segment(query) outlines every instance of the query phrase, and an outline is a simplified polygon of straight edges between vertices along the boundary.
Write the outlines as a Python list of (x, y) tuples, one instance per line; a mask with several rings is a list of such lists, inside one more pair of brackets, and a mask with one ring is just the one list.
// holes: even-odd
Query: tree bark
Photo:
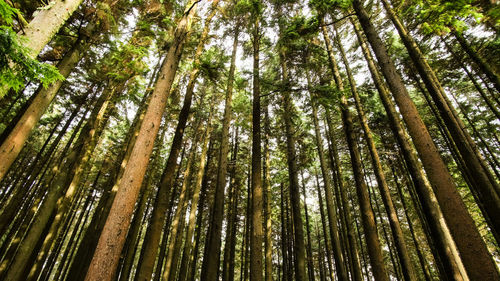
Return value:
[(86, 276), (86, 281), (96, 280), (107, 281), (112, 280), (118, 264), (120, 254), (126, 238), (126, 233), (129, 226), (134, 207), (153, 147), (154, 139), (158, 132), (161, 119), (180, 58), (185, 40), (190, 29), (191, 21), (197, 2), (190, 2), (178, 24), (174, 38), (160, 72), (160, 76), (155, 85), (150, 104), (149, 104), (129, 161), (125, 170), (112, 206), (100, 238), (93, 258)]
[[(354, 8), (368, 39), (374, 50), (380, 66), (394, 97), (409, 131), (437, 197), (448, 225), (463, 259), (469, 259), (470, 263), (464, 262), (469, 267), (476, 267), (475, 274), (493, 277), (489, 274), (497, 275), (489, 269), (492, 261), (477, 229), (461, 198), (450, 174), (430, 136), (428, 131), (406, 89), (404, 84), (387, 52), (362, 4), (359, 0), (354, 0)], [(484, 267), (485, 271), (479, 269)], [(459, 275), (454, 276), (459, 279)]]
[(262, 256), (263, 224), (262, 216), (263, 210), (263, 196), (261, 162), (261, 126), (260, 117), (261, 113), (260, 98), (260, 76), (259, 71), (260, 35), (260, 18), (259, 11), (254, 11), (252, 16), (253, 18), (253, 29), (252, 33), (253, 49), (253, 98), (252, 121), (252, 155), (251, 186), (252, 198), (251, 202), (252, 208), (252, 223), (250, 239), (250, 279), (253, 281), (262, 281), (263, 277), (263, 260)]

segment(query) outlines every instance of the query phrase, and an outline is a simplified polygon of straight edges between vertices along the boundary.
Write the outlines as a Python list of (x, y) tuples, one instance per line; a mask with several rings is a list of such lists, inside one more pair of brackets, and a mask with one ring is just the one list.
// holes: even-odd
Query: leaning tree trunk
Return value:
[(376, 227), (375, 216), (371, 208), (369, 195), (361, 165), (361, 161), (359, 149), (354, 134), (353, 123), (347, 100), (344, 94), (343, 84), (333, 52), (326, 26), (322, 24), (322, 30), (328, 54), (329, 62), (337, 88), (341, 92), (340, 103), (340, 107), (344, 130), (351, 158), (352, 167), (356, 184), (356, 189), (361, 211), (361, 216), (367, 244), (368, 252), (374, 276), (376, 280), (390, 280), (384, 264), (381, 246)]
[(475, 276), (474, 280), (489, 279), (500, 279), (498, 272), (475, 224), (459, 194), (457, 188), (426, 127), (421, 118), (415, 105), (411, 99), (402, 80), (397, 71), (394, 64), (378, 34), (360, 0), (354, 0), (354, 8), (362, 26), (375, 53), (385, 77), (406, 124), (435, 193), (451, 233), (457, 245), (468, 274)]
[(337, 34), (336, 33), (337, 44), (344, 64), (350, 85), (351, 92), (354, 98), (355, 104), (363, 130), (365, 138), (367, 142), (377, 183), (389, 222), (398, 256), (401, 263), (403, 275), (405, 280), (418, 280), (411, 261), (404, 237), (390, 192), (383, 170), (378, 152), (370, 129), (368, 123), (356, 86), (355, 81), (353, 76), (346, 56)]
[(462, 265), (457, 250), (449, 232), (448, 227), (443, 220), (441, 210), (435, 202), (435, 196), (423, 172), (416, 155), (402, 126), (401, 121), (395, 106), (389, 96), (389, 91), (383, 81), (376, 67), (373, 59), (364, 38), (361, 33), (357, 24), (352, 20), (353, 26), (361, 46), (375, 85), (379, 93), (383, 105), (388, 116), (390, 126), (402, 151), (412, 179), (420, 198), (421, 205), (424, 212), (426, 221), (429, 225), (432, 236), (437, 249), (437, 253), (433, 253), (438, 263), (444, 266), (438, 266), (441, 277), (445, 279), (449, 276), (455, 280), (462, 280), (461, 273)]
[[(417, 44), (408, 32), (391, 7), (387, 0), (384, 0), (383, 3), (388, 15), (396, 27), (401, 38), (407, 49), (409, 54), (429, 93), (433, 100), (446, 127), (452, 136), (451, 141), (455, 143), (459, 154), (464, 160), (464, 167), (467, 172), (475, 176), (470, 177), (472, 185), (469, 187), (477, 194), (478, 204), (485, 207), (481, 208), (493, 233), (495, 238), (499, 238), (500, 228), (500, 187), (485, 162), (477, 150), (476, 145), (468, 133), (463, 123), (455, 110), (447, 99), (446, 94), (433, 70), (429, 65)], [(493, 262), (490, 262), (490, 271), (492, 268)], [(465, 264), (467, 264), (467, 258), (465, 258)], [(477, 268), (471, 268), (471, 270), (477, 270)]]
[[(9, 168), (17, 157), (31, 133), (42, 116), (47, 109), (62, 85), (64, 81), (57, 81), (46, 88), (42, 88), (37, 92), (35, 97), (26, 111), (17, 123), (0, 147), (0, 171), (0, 180), (4, 178)], [(88, 46), (85, 42), (86, 40), (80, 38), (75, 44), (65, 55), (57, 66), (60, 73), (63, 77), (68, 77), (82, 57), (84, 52)]]
[(197, 2), (190, 2), (178, 24), (173, 41), (161, 69), (159, 78), (155, 84), (150, 103), (147, 108), (141, 128), (128, 163), (125, 169), (115, 198), (100, 238), (86, 277), (86, 281), (97, 280), (112, 280), (114, 275), (125, 240), (127, 231), (145, 172), (153, 148), (154, 140), (160, 127), (160, 123), (175, 74), (182, 53), (183, 45), (188, 35)]

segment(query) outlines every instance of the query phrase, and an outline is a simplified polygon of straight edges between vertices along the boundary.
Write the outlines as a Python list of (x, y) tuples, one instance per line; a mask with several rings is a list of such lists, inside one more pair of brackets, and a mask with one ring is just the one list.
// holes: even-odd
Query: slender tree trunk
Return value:
[(380, 193), (386, 212), (389, 222), (398, 256), (401, 262), (402, 270), (405, 280), (417, 280), (417, 278), (410, 258), (396, 211), (385, 176), (378, 152), (370, 129), (368, 123), (356, 86), (355, 81), (348, 63), (348, 61), (337, 34), (337, 43), (346, 71), (350, 85), (351, 92), (354, 98), (355, 104), (363, 130), (370, 154), (372, 160), (372, 164)]
[(351, 206), (350, 201), (347, 197), (347, 186), (344, 182), (340, 159), (337, 146), (333, 134), (333, 126), (330, 114), (325, 114), (328, 134), (330, 139), (330, 146), (333, 160), (335, 169), (335, 173), (337, 177), (337, 181), (339, 189), (340, 198), (343, 204), (343, 210), (346, 222), (345, 225), (346, 225), (347, 237), (349, 244), (349, 250), (352, 267), (352, 273), (355, 281), (359, 281), (363, 280), (363, 276), (359, 257), (359, 253), (356, 238), (352, 214), (353, 210)]
[(283, 192), (284, 186), (282, 182), (280, 185), (280, 207), (281, 229), (281, 238), (280, 236), (281, 244), (281, 249), (283, 258), (282, 262), (283, 272), (283, 280), (291, 281), (287, 278), (288, 275), (288, 271), (290, 270), (288, 267), (288, 253), (286, 244), (287, 238), (287, 231), (285, 221), (285, 217), (284, 200), (286, 200), (284, 196), (284, 190)]
[(289, 81), (286, 57), (283, 49), (280, 53), (280, 61), (282, 73), (282, 80), (285, 86), (282, 93), (283, 103), (283, 117), (285, 125), (285, 131), (287, 147), (287, 159), (290, 197), (292, 210), (294, 233), (295, 271), (295, 278), (300, 281), (308, 279), (306, 272), (306, 252), (304, 240), (304, 234), (300, 203), (300, 187), (298, 177), (297, 159), (295, 133), (293, 127), (292, 115), (295, 109), (288, 87), (289, 87)]
[[(67, 213), (76, 191), (75, 186), (70, 186), (70, 182), (75, 174), (79, 164), (83, 157), (87, 148), (102, 131), (102, 123), (105, 115), (103, 111), (106, 106), (107, 95), (104, 92), (99, 99), (87, 123), (83, 128), (79, 136), (62, 165), (57, 166), (52, 170), (56, 176), (54, 180), (45, 184), (51, 186), (42, 203), (38, 208), (35, 220), (27, 234), (24, 238), (8, 271), (6, 277), (9, 280), (18, 280), (25, 279), (24, 272), (32, 261), (31, 257), (35, 254), (41, 237), (46, 237), (47, 242), (44, 248), (41, 244), (43, 251), (39, 252), (43, 255), (49, 250), (52, 239), (56, 237), (56, 232), (63, 215)], [(46, 229), (51, 225), (51, 221), (55, 228)], [(39, 262), (44, 258), (42, 257)]]
[(262, 243), (263, 237), (263, 221), (262, 217), (263, 209), (263, 196), (261, 162), (261, 126), (260, 117), (261, 113), (260, 98), (260, 76), (259, 71), (260, 35), (260, 16), (256, 10), (253, 15), (253, 29), (252, 33), (253, 43), (253, 94), (252, 125), (252, 154), (251, 187), (252, 198), (251, 202), (252, 208), (252, 223), (250, 239), (250, 279), (253, 281), (262, 281), (263, 277)]
[(322, 225), (322, 229), (325, 242), (325, 254), (327, 259), (328, 275), (333, 281), (334, 277), (334, 273), (332, 267), (330, 244), (328, 239), (328, 235), (327, 224), (324, 212), (323, 201), (323, 197), (321, 193), (318, 173), (319, 172), (315, 171), (316, 185), (319, 204), (320, 214)]
[(415, 231), (413, 227), (413, 223), (410, 219), (408, 212), (408, 208), (402, 191), (402, 187), (395, 172), (394, 163), (392, 163), (391, 168), (393, 175), (394, 180), (397, 188), (398, 195), (399, 195), (404, 212), (406, 220), (407, 221), (410, 233), (415, 246), (415, 250), (417, 255), (422, 272), (426, 281), (431, 281), (432, 277), (429, 270), (429, 265), (423, 255), (415, 234)]
[(496, 73), (494, 71), (484, 59), (480, 57), (476, 50), (468, 43), (461, 32), (454, 30), (453, 29), (452, 33), (460, 45), (465, 51), (477, 66), (488, 78), (494, 86), (497, 91), (500, 91), (500, 76)]
[(97, 280), (105, 281), (113, 278), (126, 237), (126, 233), (130, 222), (134, 207), (153, 147), (153, 140), (157, 135), (161, 119), (180, 58), (185, 40), (190, 29), (190, 24), (197, 2), (190, 2), (178, 24), (174, 38), (160, 72), (160, 76), (155, 85), (151, 100), (146, 111), (143, 122), (129, 161), (126, 167), (111, 209), (97, 246), (97, 248), (86, 276), (86, 281)]
[[(193, 197), (191, 201), (191, 210), (190, 210), (188, 226), (185, 239), (185, 244), (182, 257), (183, 256), (179, 272), (179, 281), (185, 281), (187, 277), (187, 272), (190, 258), (193, 254), (191, 253), (193, 244), (190, 242), (193, 240), (193, 236), (195, 228), (195, 222), (197, 206), (200, 201), (200, 193), (205, 170), (207, 153), (208, 149), (208, 142), (210, 138), (211, 128), (209, 124), (208, 124), (203, 137), (202, 144), (202, 149), (199, 162), (200, 161), (193, 192)], [(203, 213), (200, 207), (198, 207), (198, 216), (201, 216)]]
[(231, 161), (232, 167), (230, 173), (230, 189), (231, 191), (229, 203), (230, 204), (228, 212), (228, 221), (226, 229), (227, 236), (224, 248), (224, 259), (222, 275), (222, 281), (234, 281), (235, 250), (237, 237), (236, 238), (237, 230), (238, 207), (239, 201), (240, 181), (236, 174), (237, 170), (237, 163), (236, 165), (239, 144), (238, 133), (238, 127), (235, 132), (233, 155)]
[(337, 225), (337, 216), (335, 208), (333, 205), (334, 200), (333, 196), (331, 178), (327, 170), (327, 165), (322, 146), (321, 136), (317, 112), (317, 107), (311, 93), (310, 92), (311, 97), (312, 109), (313, 110), (312, 115), (315, 131), (316, 144), (322, 173), (325, 191), (327, 209), (331, 240), (335, 262), (335, 267), (336, 267), (339, 280), (344, 281), (348, 281), (348, 275), (344, 265), (344, 259), (339, 238), (339, 231)]
[(356, 189), (361, 210), (363, 227), (365, 235), (373, 273), (376, 280), (389, 280), (388, 274), (383, 261), (383, 257), (380, 243), (376, 227), (375, 217), (371, 208), (366, 184), (363, 178), (363, 172), (361, 168), (361, 162), (359, 150), (354, 134), (352, 117), (348, 107), (347, 99), (343, 93), (344, 90), (343, 85), (335, 58), (333, 54), (333, 49), (330, 42), (328, 33), (325, 25), (323, 23), (322, 30), (328, 54), (330, 66), (338, 89), (341, 93), (340, 102), (340, 107), (343, 123), (344, 130), (349, 149), (354, 176), (356, 184)]
[(301, 171), (302, 188), (302, 192), (304, 205), (305, 216), (306, 222), (307, 244), (306, 250), (307, 252), (308, 277), (310, 281), (314, 281), (315, 279), (314, 268), (312, 252), (312, 245), (310, 226), (310, 221), (309, 216), (306, 199), (305, 181), (304, 180), (303, 172)]
[[(165, 280), (171, 280), (175, 279), (176, 273), (176, 266), (172, 266), (176, 263), (172, 260), (179, 258), (176, 254), (174, 258), (175, 247), (178, 241), (182, 239), (182, 229), (179, 224), (182, 217), (185, 216), (185, 211), (187, 207), (187, 202), (186, 204), (188, 193), (188, 183), (191, 178), (191, 168), (195, 159), (197, 147), (199, 131), (199, 127), (201, 123), (201, 119), (194, 132), (194, 141), (192, 142), (190, 152), (184, 173), (182, 186), (179, 197), (176, 210), (172, 222), (171, 231), (169, 235), (171, 237), (168, 244), (167, 254), (162, 279)], [(206, 127), (210, 128), (210, 117)], [(158, 264), (157, 266), (162, 266), (162, 264)]]

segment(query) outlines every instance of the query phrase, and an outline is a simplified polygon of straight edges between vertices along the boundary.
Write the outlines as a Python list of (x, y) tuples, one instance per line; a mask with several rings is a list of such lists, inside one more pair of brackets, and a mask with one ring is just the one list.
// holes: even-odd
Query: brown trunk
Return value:
[(160, 76), (155, 85), (151, 100), (146, 111), (144, 119), (128, 163), (126, 167), (115, 198), (91, 263), (86, 277), (86, 281), (97, 280), (105, 281), (113, 279), (122, 249), (135, 204), (152, 150), (155, 138), (158, 132), (161, 119), (180, 58), (185, 40), (190, 29), (190, 24), (197, 2), (190, 2), (177, 26), (174, 38), (160, 72)]
[(361, 210), (362, 223), (367, 243), (367, 246), (373, 273), (376, 280), (388, 280), (389, 278), (383, 261), (383, 257), (380, 243), (376, 227), (375, 218), (370, 205), (370, 201), (366, 184), (363, 178), (364, 174), (361, 167), (361, 162), (359, 150), (354, 134), (352, 117), (348, 107), (347, 100), (343, 93), (344, 90), (343, 85), (330, 41), (326, 27), (323, 23), (322, 30), (328, 54), (330, 66), (332, 71), (337, 88), (342, 94), (340, 98), (340, 107), (343, 123), (344, 130), (349, 149), (354, 176), (356, 184), (356, 189)]
[(372, 164), (380, 193), (386, 212), (389, 222), (398, 256), (401, 263), (403, 275), (405, 280), (417, 280), (417, 278), (410, 258), (396, 211), (385, 176), (378, 152), (364, 111), (348, 61), (337, 34), (337, 43), (346, 71), (350, 85), (351, 92), (354, 98), (355, 104), (367, 143), (370, 154), (372, 160)]
[[(464, 263), (474, 276), (479, 275), (484, 277), (488, 276), (495, 279), (498, 274), (473, 220), (467, 210), (461, 198), (450, 174), (430, 136), (428, 131), (406, 89), (404, 84), (387, 52), (362, 4), (359, 0), (354, 0), (354, 8), (368, 39), (372, 46), (378, 59), (383, 73), (402, 114), (409, 131), (437, 197), (448, 225), (463, 259), (468, 260)], [(471, 268), (477, 269), (471, 272)], [(455, 278), (461, 278), (457, 274)]]
[(439, 263), (440, 260), (444, 267), (438, 266), (441, 276), (445, 278), (448, 276), (462, 280), (460, 270), (461, 265), (455, 245), (451, 238), (448, 228), (442, 219), (442, 215), (441, 210), (435, 202), (435, 196), (427, 180), (417, 159), (417, 156), (409, 142), (406, 132), (401, 125), (401, 120), (392, 101), (389, 96), (389, 91), (386, 87), (375, 65), (372, 57), (364, 38), (361, 33), (356, 23), (352, 21), (354, 29), (356, 33), (376, 87), (378, 91), (383, 105), (388, 116), (390, 126), (402, 151), (421, 202), (425, 217), (429, 224), (430, 230), (435, 241), (439, 255), (435, 257)]
[(260, 117), (261, 113), (260, 98), (260, 76), (259, 72), (260, 32), (260, 16), (256, 10), (253, 15), (253, 29), (252, 33), (253, 43), (253, 98), (252, 121), (252, 158), (251, 183), (252, 201), (251, 199), (252, 210), (251, 214), (252, 218), (250, 241), (250, 279), (253, 281), (262, 281), (263, 277), (263, 260), (262, 256), (263, 224), (262, 216), (263, 210), (263, 193), (262, 182), (261, 159), (261, 126)]
[[(37, 92), (35, 97), (24, 114), (23, 115), (0, 147), (0, 171), (0, 181), (5, 176), (9, 168), (17, 157), (32, 131), (48, 107), (62, 85), (64, 81), (56, 81), (47, 88), (42, 88)], [(68, 77), (81, 58), (85, 49), (88, 45), (85, 43), (85, 39), (77, 40), (77, 41), (70, 51), (69, 50), (57, 66), (60, 73), (63, 77)]]
[[(293, 127), (292, 115), (295, 109), (289, 90), (290, 89), (284, 88), (282, 92), (283, 106), (283, 117), (285, 125), (285, 129), (287, 149), (287, 159), (290, 197), (293, 220), (294, 231), (295, 275), (296, 280), (307, 280), (306, 267), (306, 252), (304, 240), (304, 235), (303, 224), (300, 205), (300, 188), (298, 176), (295, 133)], [(289, 82), (286, 58), (283, 49), (280, 53), (280, 61), (282, 73), (282, 81), (288, 88)]]
[[(389, 16), (394, 24), (414, 63), (416, 68), (436, 106), (445, 125), (449, 131), (461, 157), (464, 159), (465, 169), (469, 172), (475, 175), (470, 179), (472, 184), (470, 188), (475, 190), (479, 200), (478, 204), (483, 204), (484, 215), (488, 218), (488, 222), (493, 231), (500, 234), (500, 187), (477, 150), (476, 145), (466, 130), (464, 125), (455, 110), (447, 99), (444, 91), (432, 68), (428, 64), (418, 46), (408, 32), (392, 9), (387, 0), (384, 0), (383, 3)], [(490, 262), (484, 257), (482, 270), (489, 268), (489, 274), (493, 274), (496, 270), (496, 277), (500, 278), (494, 262), (490, 257)], [(473, 265), (469, 265), (468, 259), (464, 257), (464, 264), (469, 271), (475, 272), (480, 269)]]

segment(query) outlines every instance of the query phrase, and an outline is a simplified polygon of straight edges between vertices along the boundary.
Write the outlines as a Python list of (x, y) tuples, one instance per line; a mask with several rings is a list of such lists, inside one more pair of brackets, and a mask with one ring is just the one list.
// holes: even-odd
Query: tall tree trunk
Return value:
[(295, 109), (288, 87), (290, 82), (288, 76), (287, 62), (284, 50), (280, 50), (280, 61), (282, 73), (282, 81), (285, 86), (282, 90), (283, 108), (283, 117), (285, 125), (285, 130), (287, 150), (287, 158), (289, 185), (290, 197), (293, 220), (294, 231), (295, 275), (296, 280), (307, 280), (308, 278), (306, 272), (306, 252), (304, 240), (304, 230), (301, 212), (300, 201), (300, 187), (298, 177), (297, 157), (296, 148), (295, 132), (293, 128), (293, 124), (292, 115)]
[(379, 61), (381, 68), (398, 106), (422, 161), (447, 223), (459, 250), (465, 266), (472, 275), (479, 277), (473, 279), (498, 279), (498, 273), (471, 216), (468, 212), (461, 198), (450, 174), (430, 136), (428, 131), (406, 89), (404, 84), (395, 67), (367, 14), (360, 0), (354, 0), (354, 8), (369, 41)]
[(321, 193), (320, 185), (319, 180), (319, 176), (317, 171), (315, 171), (315, 175), (317, 192), (319, 204), (320, 214), (322, 225), (322, 230), (325, 242), (325, 253), (327, 260), (328, 273), (327, 276), (329, 276), (333, 281), (334, 277), (334, 272), (332, 268), (331, 253), (330, 255), (331, 250), (330, 245), (328, 238), (327, 222), (325, 217), (323, 203), (323, 197)]
[(182, 257), (182, 260), (179, 272), (179, 281), (186, 281), (189, 262), (192, 255), (192, 243), (195, 226), (196, 211), (198, 208), (198, 216), (201, 216), (203, 213), (200, 207), (197, 206), (200, 201), (200, 193), (205, 170), (208, 147), (208, 142), (210, 138), (211, 130), (210, 124), (208, 124), (203, 137), (202, 144), (202, 149), (199, 162), (200, 161), (193, 192), (193, 197), (191, 203), (188, 226), (186, 233), (185, 240), (185, 244)]
[(251, 185), (252, 201), (251, 199), (252, 210), (251, 214), (252, 218), (250, 241), (250, 279), (253, 281), (262, 281), (263, 277), (262, 243), (263, 237), (263, 221), (262, 217), (263, 209), (263, 196), (261, 162), (261, 126), (260, 117), (261, 113), (260, 96), (260, 76), (259, 72), (260, 36), (260, 18), (259, 11), (254, 11), (252, 16), (253, 18), (253, 29), (252, 33), (253, 43), (253, 98), (252, 121), (252, 154)]
[(161, 119), (182, 52), (183, 46), (191, 26), (191, 19), (194, 13), (197, 2), (189, 2), (185, 11), (177, 26), (173, 41), (161, 69), (160, 76), (155, 85), (151, 100), (148, 107), (129, 161), (125, 170), (112, 206), (86, 277), (86, 281), (97, 280), (105, 281), (113, 278), (126, 237), (127, 230), (129, 226), (135, 203), (138, 196), (149, 158), (153, 148), (154, 140), (158, 132)]
[[(45, 247), (41, 246), (43, 251), (40, 252), (43, 256), (49, 249), (63, 216), (66, 214), (71, 205), (71, 202), (76, 192), (76, 186), (70, 186), (71, 182), (79, 166), (85, 155), (87, 149), (93, 150), (92, 144), (96, 144), (96, 140), (102, 132), (105, 116), (105, 112), (110, 95), (107, 93), (103, 93), (94, 108), (88, 121), (81, 131), (79, 136), (62, 165), (56, 166), (53, 170), (56, 176), (54, 180), (45, 184), (51, 186), (42, 203), (38, 208), (35, 220), (27, 234), (24, 238), (8, 271), (6, 277), (9, 280), (16, 280), (27, 279), (23, 275), (26, 267), (30, 265), (32, 255), (36, 253), (37, 246), (42, 236), (46, 239)], [(54, 224), (54, 228), (50, 228), (51, 223)], [(42, 256), (38, 262), (42, 262)]]
[[(179, 221), (185, 216), (185, 211), (187, 207), (188, 191), (187, 189), (191, 178), (191, 168), (196, 156), (197, 145), (199, 137), (199, 128), (201, 124), (201, 119), (193, 132), (194, 136), (194, 140), (191, 145), (190, 153), (184, 172), (183, 181), (175, 213), (172, 222), (171, 230), (169, 236), (171, 237), (168, 244), (167, 254), (162, 277), (163, 280), (171, 280), (175, 279), (176, 273), (176, 267), (173, 260), (179, 258), (176, 254), (174, 257), (175, 247), (179, 240), (182, 240), (182, 229)], [(210, 117), (207, 123), (207, 128), (210, 128)], [(162, 266), (162, 264), (158, 264), (157, 266)]]
[(330, 114), (325, 114), (328, 134), (330, 141), (330, 146), (335, 169), (340, 197), (343, 204), (343, 210), (346, 222), (347, 239), (349, 243), (349, 250), (352, 267), (352, 273), (355, 281), (363, 281), (363, 276), (359, 256), (359, 255), (352, 215), (353, 210), (350, 201), (347, 197), (347, 187), (344, 181), (343, 177), (341, 164), (337, 146), (333, 134), (333, 126)]
[[(361, 210), (362, 223), (367, 243), (368, 252), (370, 257), (370, 262), (372, 266), (372, 270), (376, 280), (389, 280), (388, 274), (383, 261), (383, 257), (380, 243), (376, 227), (375, 216), (371, 208), (366, 183), (363, 178), (364, 174), (361, 167), (361, 162), (359, 150), (354, 134), (353, 123), (347, 100), (343, 92), (344, 90), (343, 85), (330, 41), (326, 27), (323, 23), (322, 30), (327, 49), (330, 66), (332, 71), (337, 88), (341, 92), (340, 103), (340, 107), (344, 130), (348, 145), (351, 158), (352, 167), (356, 184), (356, 189)], [(324, 22), (321, 19), (320, 23)]]
[[(459, 154), (464, 160), (465, 167), (470, 173), (475, 175), (471, 179), (472, 184), (471, 189), (474, 189), (480, 199), (478, 203), (484, 206), (483, 210), (492, 231), (496, 232), (495, 237), (499, 237), (500, 229), (500, 187), (485, 162), (480, 155), (473, 140), (470, 136), (455, 110), (447, 99), (444, 91), (432, 68), (428, 64), (420, 49), (412, 37), (408, 33), (405, 27), (392, 9), (388, 1), (384, 0), (383, 3), (387, 13), (396, 27), (401, 38), (406, 47), (411, 58), (426, 87), (447, 127), (452, 137), (452, 141), (456, 144)], [(483, 269), (489, 268), (489, 275), (496, 271), (496, 277), (500, 278), (500, 276), (492, 259), (488, 262), (487, 258), (482, 261), (487, 263), (483, 265)], [(469, 271), (475, 271), (479, 268), (468, 266), (468, 259), (464, 257), (464, 262)]]
[(409, 140), (403, 127), (395, 106), (389, 96), (389, 91), (383, 81), (374, 63), (372, 56), (357, 24), (352, 20), (353, 26), (361, 46), (371, 74), (380, 96), (383, 105), (388, 116), (390, 126), (402, 151), (412, 179), (418, 193), (423, 210), (431, 232), (437, 247), (438, 253), (435, 257), (439, 264), (443, 263), (443, 267), (438, 266), (442, 278), (446, 279), (449, 275), (451, 279), (462, 280), (461, 273), (463, 266), (457, 252), (456, 247), (450, 235), (448, 227), (444, 222), (440, 207), (435, 203), (436, 199), (429, 183), (426, 178), (418, 161), (416, 153), (410, 144)]
[(237, 237), (236, 237), (238, 225), (237, 224), (239, 199), (240, 193), (240, 183), (239, 176), (236, 175), (237, 169), (237, 164), (236, 164), (239, 145), (238, 132), (238, 128), (235, 128), (236, 132), (234, 138), (234, 146), (232, 154), (231, 165), (232, 165), (230, 173), (230, 186), (231, 194), (230, 194), (227, 224), (226, 230), (227, 236), (224, 248), (224, 259), (222, 275), (222, 281), (234, 281), (235, 250)]
[(381, 197), (384, 205), (389, 222), (398, 256), (401, 262), (402, 270), (405, 280), (417, 280), (417, 278), (406, 245), (403, 234), (396, 211), (385, 176), (378, 152), (370, 129), (368, 123), (357, 89), (356, 84), (343, 48), (337, 33), (336, 35), (337, 45), (341, 55), (346, 71), (350, 85), (351, 92), (353, 96), (361, 124), (368, 147), (372, 161), (372, 165), (376, 178)]
[(301, 171), (302, 189), (302, 194), (303, 198), (305, 215), (306, 223), (307, 245), (306, 249), (307, 253), (307, 255), (308, 277), (310, 281), (314, 281), (315, 279), (314, 266), (312, 252), (312, 242), (311, 237), (310, 222), (309, 213), (308, 211), (306, 199), (307, 199), (306, 194), (305, 183), (303, 173), (303, 171)]
[(322, 173), (326, 198), (326, 201), (331, 241), (335, 262), (335, 267), (336, 267), (339, 280), (344, 281), (348, 281), (348, 275), (345, 267), (344, 266), (344, 259), (339, 238), (339, 232), (337, 224), (337, 216), (335, 208), (333, 205), (334, 200), (333, 195), (331, 177), (327, 170), (327, 166), (322, 145), (322, 141), (319, 124), (316, 102), (311, 93), (310, 92), (312, 107), (312, 118), (314, 123), (316, 144)]
[(264, 116), (265, 114), (264, 129), (265, 133), (264, 148), (264, 158), (263, 164), (265, 199), (265, 229), (265, 244), (264, 242), (265, 250), (265, 281), (273, 281), (272, 258), (272, 250), (273, 246), (272, 239), (272, 212), (271, 203), (272, 197), (270, 168), (271, 170), (270, 159), (270, 150), (269, 145), (271, 132), (270, 130), (269, 105), (269, 98), (266, 102)]

